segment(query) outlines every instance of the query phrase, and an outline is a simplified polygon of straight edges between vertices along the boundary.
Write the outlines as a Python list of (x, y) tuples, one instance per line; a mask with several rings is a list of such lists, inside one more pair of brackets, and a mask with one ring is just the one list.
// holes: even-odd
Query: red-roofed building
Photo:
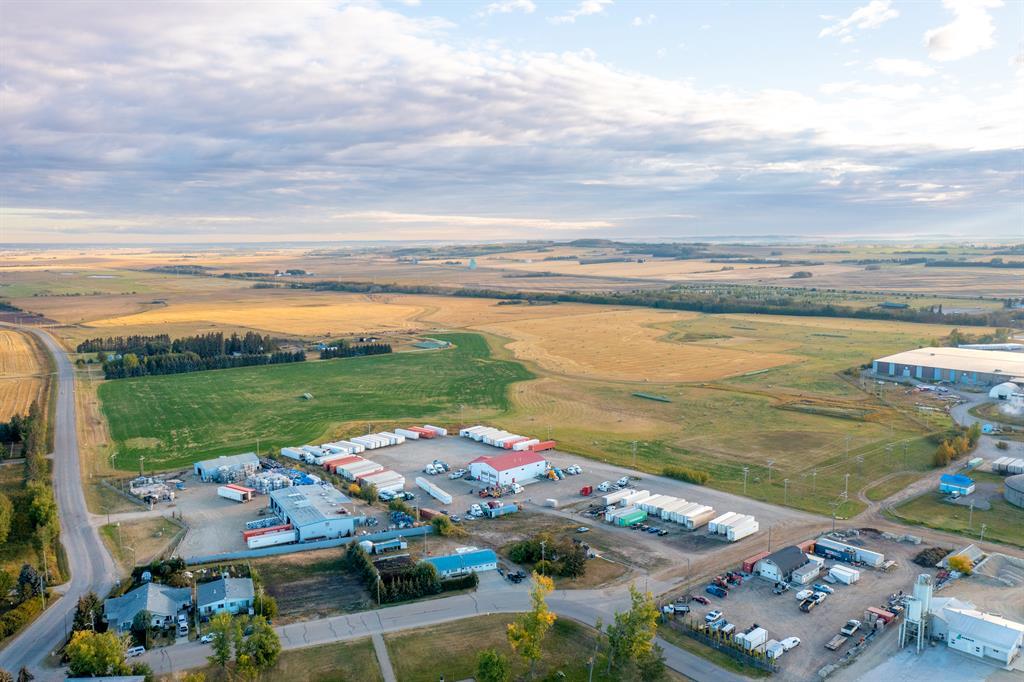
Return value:
[(488, 484), (509, 485), (513, 483), (522, 482), (544, 475), (548, 467), (547, 460), (540, 454), (528, 451), (516, 451), (494, 456), (482, 456), (470, 462), (469, 467), (472, 476)]

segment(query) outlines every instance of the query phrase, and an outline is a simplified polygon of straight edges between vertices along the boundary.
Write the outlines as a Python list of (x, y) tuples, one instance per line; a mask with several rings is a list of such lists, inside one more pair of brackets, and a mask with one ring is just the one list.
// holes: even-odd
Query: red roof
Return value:
[(471, 461), (470, 464), (477, 463), (485, 463), (500, 472), (539, 462), (543, 462), (547, 459), (538, 453), (527, 451), (516, 451), (494, 456), (481, 456)]

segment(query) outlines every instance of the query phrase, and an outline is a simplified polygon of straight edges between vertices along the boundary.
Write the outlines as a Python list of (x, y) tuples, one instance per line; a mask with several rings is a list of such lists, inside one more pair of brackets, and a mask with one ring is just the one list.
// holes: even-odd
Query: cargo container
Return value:
[(638, 507), (650, 513), (655, 508), (659, 502), (669, 497), (669, 496), (659, 494), (655, 494), (641, 502), (635, 503)]
[(342, 458), (328, 461), (324, 463), (324, 468), (333, 474), (339, 467), (350, 464), (353, 464), (359, 461), (366, 461), (357, 455), (350, 455)]
[(881, 620), (887, 625), (896, 619), (896, 615), (888, 611), (874, 607), (868, 607), (865, 612), (865, 621), (872, 622), (875, 620)]
[(411, 430), (400, 428), (396, 428), (394, 432), (398, 435), (405, 437), (407, 439), (416, 440), (420, 438), (420, 433)]
[(681, 505), (677, 505), (669, 511), (664, 514), (662, 519), (677, 523), (682, 523), (682, 514), (702, 506), (699, 503), (686, 501)]
[(415, 479), (416, 485), (441, 502), (446, 505), (451, 504), (452, 500), (452, 496), (435, 485), (423, 477), (418, 477)]
[(366, 449), (361, 444), (355, 443), (351, 441), (345, 440), (338, 440), (340, 441), (335, 441), (331, 444), (333, 445), (350, 449), (353, 454), (358, 454), (364, 451)]
[(746, 516), (746, 517), (726, 527), (725, 537), (731, 542), (734, 542), (749, 536), (755, 533), (759, 530), (759, 524), (753, 516)]
[(460, 437), (470, 438), (472, 434), (476, 433), (476, 432), (485, 428), (487, 428), (481, 425), (476, 425), (474, 426), (461, 428), (459, 432)]
[(419, 434), (421, 438), (428, 439), (434, 439), (437, 435), (434, 431), (420, 427), (412, 426), (407, 430), (413, 431)]
[(736, 634), (734, 640), (738, 643), (745, 649), (749, 651), (756, 650), (766, 643), (768, 639), (767, 631), (763, 628), (756, 626), (755, 625), (743, 632)]
[(298, 538), (298, 531), (293, 529), (292, 530), (282, 531), (275, 533), (260, 535), (246, 539), (247, 548), (252, 549), (274, 546), (296, 542)]
[(441, 512), (436, 510), (422, 507), (420, 507), (419, 512), (420, 518), (425, 521), (429, 521), (436, 517), (441, 515)]
[(403, 444), (406, 439), (404, 435), (399, 434), (396, 432), (382, 432), (378, 435), (387, 438), (392, 441), (392, 445), (396, 445)]
[(625, 505), (634, 505), (638, 500), (646, 498), (650, 496), (650, 492), (647, 490), (631, 490), (628, 495), (622, 498), (618, 503)]
[(360, 483), (364, 482), (375, 486), (378, 492), (397, 492), (403, 490), (405, 486), (405, 477), (393, 471), (385, 469), (381, 471), (362, 476), (356, 478)]
[(631, 526), (637, 523), (641, 523), (646, 520), (648, 515), (645, 511), (634, 508), (628, 513), (617, 516), (614, 521), (616, 525), (626, 527)]
[(512, 446), (513, 451), (526, 451), (532, 446), (540, 443), (540, 439), (532, 438), (517, 443)]
[(281, 456), (295, 460), (301, 461), (305, 461), (305, 452), (301, 448), (289, 447), (283, 447), (280, 451)]
[(528, 448), (531, 452), (540, 452), (550, 450), (556, 447), (556, 441), (552, 440), (546, 440), (533, 445)]
[(229, 484), (218, 487), (217, 494), (221, 497), (242, 503), (250, 501), (255, 493), (254, 489), (233, 484)]
[(716, 534), (720, 532), (718, 526), (728, 522), (735, 517), (740, 516), (740, 515), (734, 512), (727, 512), (711, 520), (708, 525), (708, 532)]
[(514, 446), (527, 441), (531, 439), (521, 436), (520, 436), (513, 439), (507, 440), (502, 443), (502, 447), (505, 449), (514, 449)]
[(292, 524), (288, 523), (289, 524), (281, 524), (268, 527), (242, 531), (243, 539), (247, 541), (251, 537), (262, 535), (275, 533), (292, 529)]
[(691, 503), (684, 499), (680, 498), (675, 501), (666, 505), (660, 509), (659, 515), (662, 520), (668, 521), (672, 520), (672, 513), (677, 510), (682, 509), (693, 503)]
[(860, 577), (860, 571), (841, 565), (833, 565), (829, 571), (829, 575), (836, 579), (837, 581), (848, 585), (858, 581)]
[(715, 511), (713, 507), (702, 505), (698, 508), (681, 515), (680, 523), (690, 530), (694, 530), (701, 527), (710, 521), (715, 515)]
[(368, 450), (376, 449), (380, 446), (379, 442), (375, 439), (368, 436), (357, 436), (352, 439), (352, 441), (363, 446)]
[(368, 460), (364, 460), (361, 462), (357, 462), (350, 465), (345, 465), (337, 468), (336, 473), (347, 480), (351, 481), (355, 480), (356, 476), (360, 474), (364, 474), (382, 470), (384, 467), (378, 463)]
[(865, 549), (860, 547), (840, 542), (823, 536), (815, 541), (815, 553), (825, 557), (838, 559), (849, 562), (860, 562), (875, 568), (880, 567), (885, 561), (884, 554)]
[(484, 509), (485, 516), (491, 518), (495, 518), (520, 511), (518, 505), (511, 503), (506, 504), (502, 504), (496, 507), (488, 507)]
[(768, 551), (763, 551), (746, 559), (742, 562), (741, 569), (743, 573), (752, 574), (754, 569), (754, 565), (761, 559), (766, 557), (771, 553)]
[(620, 490), (607, 493), (601, 497), (602, 501), (606, 506), (614, 504), (626, 497), (632, 491), (628, 489)]
[(632, 512), (636, 508), (630, 507), (623, 508), (621, 507), (609, 507), (604, 514), (604, 521), (608, 523), (613, 523), (618, 516)]
[(443, 437), (448, 435), (448, 431), (444, 428), (426, 424), (422, 428), (433, 431), (437, 436)]

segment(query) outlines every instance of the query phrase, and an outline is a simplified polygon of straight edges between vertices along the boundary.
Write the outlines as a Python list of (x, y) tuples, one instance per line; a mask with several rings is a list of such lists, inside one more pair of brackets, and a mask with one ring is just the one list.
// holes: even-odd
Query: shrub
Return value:
[(0, 639), (6, 638), (18, 631), (42, 611), (42, 607), (41, 600), (36, 598), (30, 598), (17, 606), (0, 617)]
[(948, 561), (949, 568), (965, 575), (970, 575), (973, 569), (973, 564), (970, 558), (962, 555), (958, 555), (950, 558)]
[(997, 441), (996, 446), (996, 448), (1000, 450), (1004, 450), (1004, 451), (1009, 449), (1009, 444), (1005, 441)]
[(702, 485), (706, 484), (711, 479), (710, 474), (703, 471), (681, 466), (667, 466), (663, 468), (662, 474), (667, 477), (686, 482)]

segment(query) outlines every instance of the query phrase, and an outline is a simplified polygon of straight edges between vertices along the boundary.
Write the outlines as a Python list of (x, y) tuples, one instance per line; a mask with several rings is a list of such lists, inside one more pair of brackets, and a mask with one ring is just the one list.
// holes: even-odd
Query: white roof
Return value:
[(1024, 376), (1024, 353), (945, 347), (926, 347), (879, 358), (878, 361), (915, 366), (921, 366), (954, 370), (1008, 375), (1015, 377)]
[(1019, 623), (997, 616), (970, 609), (959, 609), (947, 607), (944, 611), (946, 621), (949, 625), (950, 630), (975, 639), (981, 639), (988, 643), (1010, 650), (1024, 638), (1024, 624)]

